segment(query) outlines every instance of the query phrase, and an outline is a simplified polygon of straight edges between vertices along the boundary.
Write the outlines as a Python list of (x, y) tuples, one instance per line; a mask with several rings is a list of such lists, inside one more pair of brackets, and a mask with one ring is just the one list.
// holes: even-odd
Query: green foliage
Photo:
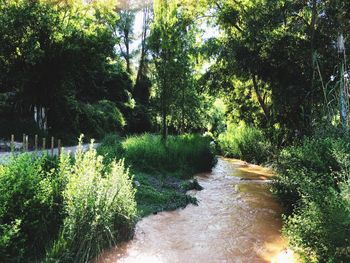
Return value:
[(256, 163), (263, 163), (269, 161), (273, 153), (273, 149), (270, 142), (266, 138), (262, 132), (256, 128), (247, 125), (242, 122), (239, 125), (229, 124), (227, 130), (223, 133), (219, 135), (218, 139), (218, 143), (222, 153), (226, 156), (237, 158), (251, 162)]
[(209, 139), (196, 135), (169, 136), (165, 142), (160, 136), (148, 134), (130, 137), (121, 143), (124, 150), (124, 155), (126, 162), (132, 164), (135, 169), (139, 169), (146, 172), (161, 172), (176, 173), (181, 177), (189, 176), (196, 173), (210, 170), (215, 163), (215, 158), (209, 143)]
[(93, 258), (105, 248), (114, 246), (116, 243), (129, 237), (134, 225), (134, 221), (136, 213), (135, 192), (132, 186), (132, 180), (128, 170), (124, 168), (124, 161), (114, 161), (110, 164), (111, 168), (107, 170), (104, 168), (102, 156), (98, 156), (95, 150), (91, 146), (90, 150), (84, 153), (81, 148), (75, 153), (75, 162), (71, 165), (71, 160), (69, 156), (62, 155), (59, 166), (60, 173), (67, 175), (67, 185), (63, 193), (66, 217), (65, 217), (60, 239), (57, 240), (52, 249), (48, 254), (46, 260), (48, 262), (87, 262)]
[[(6, 111), (12, 114), (4, 114), (5, 118), (10, 119), (14, 117), (19, 120), (33, 118), (34, 106), (47, 109), (46, 115), (49, 132), (54, 134), (63, 133), (77, 136), (83, 131), (94, 136), (100, 135), (104, 129), (112, 131), (119, 129), (125, 124), (117, 108), (122, 110), (125, 103), (129, 101), (129, 94), (132, 84), (130, 78), (115, 51), (115, 47), (119, 40), (115, 33), (115, 28), (118, 22), (118, 17), (115, 12), (112, 4), (108, 7), (97, 2), (83, 4), (78, 2), (55, 4), (50, 1), (39, 1), (9, 0), (0, 2), (0, 22), (2, 26), (0, 30), (0, 94), (10, 94), (11, 101), (6, 102)], [(105, 117), (101, 112), (108, 113)]]
[[(340, 96), (325, 86), (331, 75), (336, 75), (336, 81), (344, 81), (344, 76), (339, 71), (344, 71), (339, 64), (339, 55), (334, 45), (328, 44), (337, 42), (338, 35), (342, 34), (345, 39), (349, 39), (349, 32), (348, 13), (350, 6), (348, 1), (327, 0), (323, 1), (265, 0), (258, 1), (252, 0), (237, 1), (233, 0), (222, 0), (216, 1), (208, 0), (209, 8), (214, 9), (215, 18), (208, 19), (211, 24), (219, 27), (220, 36), (205, 43), (204, 54), (216, 60), (202, 78), (215, 96), (221, 90), (229, 106), (229, 114), (238, 119), (233, 121), (243, 120), (250, 124), (254, 123), (259, 127), (272, 127), (277, 123), (284, 134), (280, 142), (286, 137), (289, 143), (295, 138), (311, 134), (313, 124), (322, 120), (324, 107), (328, 107), (335, 96)], [(349, 43), (345, 42), (345, 49), (349, 49)], [(337, 99), (334, 104), (339, 107)]]
[(125, 158), (125, 162), (130, 165), (135, 174), (134, 180), (134, 184), (137, 188), (136, 197), (139, 215), (143, 216), (153, 213), (166, 210), (172, 210), (180, 207), (184, 207), (190, 203), (196, 204), (197, 200), (185, 194), (187, 190), (193, 189), (202, 190), (196, 181), (190, 182), (184, 181), (183, 178), (188, 178), (195, 173), (207, 171), (211, 169), (216, 160), (213, 151), (210, 146), (208, 138), (204, 138), (197, 135), (169, 136), (166, 142), (158, 135), (145, 134), (138, 136), (134, 136), (122, 139), (113, 133), (105, 137), (98, 149), (99, 153), (104, 155), (107, 163), (115, 159)]
[(96, 104), (80, 104), (79, 112), (79, 126), (81, 131), (89, 137), (97, 138), (101, 138), (107, 133), (121, 131), (125, 125), (125, 120), (122, 114), (113, 102), (106, 100), (97, 102)]
[(186, 194), (186, 189), (182, 187), (181, 181), (176, 181), (174, 184), (174, 180), (169, 178), (157, 178), (147, 174), (141, 173), (136, 173), (135, 178), (140, 185), (137, 189), (136, 195), (136, 199), (140, 217), (141, 216), (145, 216), (149, 214), (164, 211), (173, 210), (178, 208), (182, 208), (186, 207), (188, 203), (197, 204), (197, 199)]
[(123, 155), (124, 151), (122, 145), (122, 138), (120, 137), (116, 134), (107, 134), (103, 139), (100, 144), (100, 145), (97, 149), (97, 153), (102, 156), (104, 156), (104, 162), (107, 164), (111, 163), (114, 160), (118, 160), (123, 158)]
[[(304, 200), (303, 204), (297, 209), (294, 214), (286, 218), (285, 226), (282, 233), (287, 236), (292, 247), (295, 251), (300, 254), (305, 262), (348, 262), (350, 258), (350, 243), (349, 239), (350, 231), (350, 207), (349, 196), (344, 196), (332, 188), (327, 191), (318, 191), (323, 194), (323, 199), (318, 201)], [(346, 187), (349, 188), (349, 183)]]
[(285, 203), (295, 205), (302, 197), (307, 196), (310, 198), (323, 198), (323, 191), (327, 191), (328, 187), (335, 187), (339, 177), (333, 173), (340, 170), (340, 164), (335, 155), (342, 153), (346, 153), (350, 148), (347, 139), (332, 137), (320, 137), (305, 139), (300, 146), (291, 146), (281, 151), (278, 157), (276, 165), (277, 172), (279, 176), (274, 183), (275, 193), (280, 196)]
[(325, 136), (323, 131), (321, 134), (305, 140), (299, 145), (289, 147), (281, 151), (276, 166), (278, 176), (273, 183), (273, 190), (287, 207), (289, 213), (285, 218), (285, 225), (283, 231), (288, 238), (293, 249), (301, 255), (305, 262), (348, 262), (350, 258), (350, 244), (349, 240), (350, 214), (349, 190), (350, 166), (350, 140), (348, 136), (335, 131), (328, 131)]
[(43, 254), (45, 250), (58, 235), (59, 229), (62, 223), (63, 217), (62, 192), (65, 186), (65, 181), (60, 175), (55, 172), (57, 168), (57, 161), (46, 156), (37, 157), (27, 154), (23, 154), (12, 158), (9, 164), (0, 168), (0, 189), (1, 193), (0, 200), (0, 262), (27, 262), (38, 260)]
[(87, 262), (107, 247), (111, 247), (120, 241), (129, 238), (135, 222), (136, 211), (135, 192), (129, 171), (125, 169), (123, 161), (112, 161), (106, 166), (103, 161), (103, 157), (97, 155), (96, 151), (91, 148), (85, 154), (80, 147), (74, 158), (65, 154), (61, 155), (60, 160), (46, 156), (38, 156), (31, 154), (23, 154), (13, 157), (10, 162), (0, 167), (0, 190), (3, 194), (0, 197), (0, 262), (38, 262), (42, 260), (46, 262)]
[[(171, 1), (154, 1), (154, 20), (152, 24), (149, 40), (149, 45), (155, 67), (156, 92), (155, 95), (156, 107), (162, 119), (163, 138), (167, 136), (167, 126), (172, 126), (176, 131), (187, 132), (194, 128), (198, 128), (198, 121), (201, 115), (201, 100), (203, 99), (194, 76), (196, 52), (196, 35), (197, 29), (194, 20), (194, 15), (189, 11), (190, 5), (185, 2), (177, 0)], [(182, 4), (183, 8), (179, 8)]]

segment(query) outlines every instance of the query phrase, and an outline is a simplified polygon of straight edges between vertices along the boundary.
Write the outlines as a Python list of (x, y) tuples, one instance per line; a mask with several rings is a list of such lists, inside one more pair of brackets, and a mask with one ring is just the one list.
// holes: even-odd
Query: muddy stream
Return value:
[(134, 239), (117, 247), (102, 253), (96, 263), (132, 263), (136, 262), (143, 263), (178, 263), (233, 262), (275, 262), (286, 263), (296, 262), (292, 251), (287, 248), (287, 243), (280, 235), (282, 209), (269, 191), (269, 179), (272, 175), (270, 171), (261, 167), (247, 164), (242, 161), (220, 158), (216, 166), (211, 173), (201, 174), (196, 177), (204, 189), (200, 191), (194, 191), (189, 194), (196, 196), (199, 201), (199, 206), (190, 205), (183, 209), (170, 212), (164, 212), (144, 218), (137, 225)]

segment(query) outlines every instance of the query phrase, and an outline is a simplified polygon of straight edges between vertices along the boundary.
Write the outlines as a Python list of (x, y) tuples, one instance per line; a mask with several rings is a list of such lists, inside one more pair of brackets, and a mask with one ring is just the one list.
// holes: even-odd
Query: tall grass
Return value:
[(130, 166), (135, 175), (135, 184), (137, 187), (136, 197), (139, 215), (144, 216), (151, 213), (183, 207), (190, 203), (196, 204), (197, 200), (193, 197), (185, 194), (190, 183), (185, 181), (193, 176), (193, 174), (210, 170), (216, 161), (214, 150), (211, 146), (209, 138), (205, 138), (198, 135), (169, 136), (167, 141), (163, 141), (159, 135), (145, 134), (143, 135), (133, 136), (123, 139), (115, 135), (109, 135), (105, 137), (97, 151), (107, 157), (106, 164), (114, 159), (125, 158), (125, 163)]
[(222, 153), (226, 156), (240, 159), (248, 161), (254, 163), (261, 163), (269, 161), (272, 154), (272, 150), (271, 143), (269, 142), (261, 131), (254, 127), (249, 126), (243, 123), (237, 125), (233, 124), (228, 124), (227, 130), (223, 133), (219, 135), (218, 139), (218, 143)]
[(13, 158), (9, 163), (0, 167), (0, 262), (60, 262), (64, 263), (77, 262), (88, 262), (105, 248), (113, 246), (118, 242), (128, 238), (132, 232), (135, 221), (136, 213), (135, 191), (132, 184), (132, 177), (122, 161), (111, 161), (106, 168), (103, 162), (103, 157), (98, 155), (92, 147), (85, 153), (80, 146), (74, 157), (64, 154), (59, 159), (46, 156), (38, 156), (30, 154), (22, 154)]
[(118, 242), (129, 237), (133, 227), (136, 214), (135, 192), (132, 185), (132, 179), (127, 169), (125, 169), (123, 161), (115, 162), (114, 160), (110, 165), (110, 169), (104, 169), (103, 160), (103, 156), (98, 156), (95, 150), (91, 147), (89, 151), (84, 153), (81, 148), (75, 153), (75, 160), (73, 164), (69, 156), (62, 155), (59, 167), (61, 174), (65, 175), (67, 182), (66, 188), (63, 193), (65, 210), (66, 215), (63, 226), (60, 238), (55, 243), (52, 249), (48, 254), (46, 260), (48, 262), (88, 262), (102, 251), (104, 248), (113, 246)]
[(138, 136), (130, 137), (121, 143), (124, 151), (124, 156), (127, 162), (131, 164), (136, 168), (146, 172), (165, 172), (174, 173), (178, 172), (182, 176), (190, 176), (196, 173), (210, 170), (215, 163), (215, 158), (212, 148), (211, 150), (209, 139), (196, 135), (169, 136), (165, 143), (161, 138), (161, 136), (148, 134)]

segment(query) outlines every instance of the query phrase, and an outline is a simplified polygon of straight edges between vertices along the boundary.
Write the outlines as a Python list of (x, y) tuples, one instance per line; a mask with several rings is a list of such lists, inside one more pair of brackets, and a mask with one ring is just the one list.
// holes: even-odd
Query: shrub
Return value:
[(256, 163), (260, 163), (267, 162), (272, 154), (272, 149), (271, 144), (265, 137), (261, 131), (256, 128), (240, 123), (239, 125), (229, 124), (227, 130), (223, 133), (219, 135), (218, 139), (218, 143), (222, 153), (226, 156), (240, 159), (245, 160), (249, 162)]
[(91, 137), (100, 138), (104, 135), (109, 132), (114, 132), (121, 131), (125, 125), (125, 121), (122, 114), (114, 103), (105, 99), (94, 104), (79, 103), (79, 112), (78, 116), (79, 122), (79, 131)]
[(57, 161), (47, 156), (37, 157), (27, 154), (23, 154), (13, 158), (8, 165), (0, 167), (0, 262), (28, 262), (40, 258), (49, 244), (57, 237), (63, 219), (62, 206), (62, 193), (65, 183), (60, 177), (55, 174), (55, 169), (57, 165)]
[(294, 251), (300, 254), (305, 262), (349, 262), (350, 258), (350, 242), (349, 238), (350, 234), (350, 202), (344, 198), (338, 192), (330, 188), (327, 192), (321, 191), (324, 196), (322, 202), (312, 201), (308, 199), (304, 199), (302, 205), (298, 207), (294, 213), (290, 216), (285, 218), (285, 225), (283, 229), (283, 234), (288, 237), (290, 244)]
[(338, 177), (333, 173), (340, 170), (340, 164), (336, 157), (343, 152), (350, 150), (350, 146), (345, 139), (328, 137), (330, 138), (322, 138), (313, 138), (305, 139), (301, 146), (291, 146), (281, 151), (276, 162), (276, 169), (278, 176), (274, 182), (274, 191), (286, 205), (295, 205), (304, 196), (311, 198), (322, 198), (323, 192), (322, 190), (326, 191), (330, 187), (337, 188)]
[(111, 162), (111, 169), (104, 169), (103, 160), (103, 156), (98, 156), (95, 150), (91, 146), (90, 150), (84, 153), (81, 148), (75, 153), (75, 162), (71, 165), (71, 160), (69, 156), (62, 156), (59, 164), (60, 173), (65, 174), (67, 179), (67, 185), (63, 194), (66, 216), (60, 238), (54, 245), (52, 249), (47, 256), (46, 262), (88, 262), (106, 247), (110, 247), (114, 245), (118, 242), (129, 237), (133, 227), (136, 213), (135, 192), (132, 186), (132, 179), (127, 169), (125, 169), (123, 161), (115, 162)]
[(161, 136), (148, 134), (130, 137), (121, 143), (124, 153), (125, 160), (135, 168), (145, 172), (161, 172), (176, 173), (181, 177), (188, 176), (196, 173), (210, 170), (215, 163), (215, 157), (212, 149), (211, 149), (209, 139), (196, 135), (168, 136), (166, 143), (162, 140)]
[(97, 149), (97, 153), (100, 155), (104, 156), (104, 160), (105, 164), (109, 164), (110, 163), (114, 160), (123, 158), (123, 155), (124, 151), (122, 147), (122, 138), (117, 135), (118, 134), (112, 134), (112, 133), (106, 135), (101, 142), (100, 146)]
[(350, 190), (350, 141), (348, 137), (328, 134), (328, 137), (324, 135), (305, 139), (301, 145), (289, 147), (280, 152), (276, 166), (278, 175), (273, 184), (273, 190), (288, 208), (283, 232), (288, 238), (293, 249), (301, 255), (305, 262), (349, 262), (350, 258)]

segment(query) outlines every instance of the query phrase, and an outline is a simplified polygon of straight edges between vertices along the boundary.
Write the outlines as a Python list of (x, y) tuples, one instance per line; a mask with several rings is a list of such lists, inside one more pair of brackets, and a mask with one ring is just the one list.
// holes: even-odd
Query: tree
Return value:
[(81, 118), (85, 114), (84, 109), (89, 109), (83, 104), (95, 104), (108, 98), (122, 109), (129, 98), (127, 93), (131, 91), (131, 84), (130, 77), (126, 74), (121, 61), (115, 52), (115, 47), (119, 40), (114, 33), (114, 26), (118, 18), (115, 13), (113, 6), (106, 6), (96, 2), (89, 4), (79, 4), (75, 2), (66, 5), (47, 3), (43, 1), (8, 1), (0, 2), (0, 19), (2, 26), (0, 30), (0, 92), (11, 92), (15, 96), (13, 104), (13, 113), (21, 119), (31, 118), (36, 108), (36, 120), (46, 116), (50, 133), (65, 130), (66, 133), (76, 134), (81, 132)]
[(185, 2), (172, 0), (173, 1), (154, 1), (154, 21), (152, 25), (150, 40), (149, 40), (156, 72), (156, 77), (157, 95), (159, 96), (161, 117), (162, 121), (162, 134), (164, 139), (166, 139), (170, 122), (174, 124), (180, 132), (184, 132), (189, 113), (195, 112), (198, 97), (195, 88), (193, 75), (194, 71), (194, 59), (193, 52), (195, 41), (195, 34), (196, 30), (191, 6)]
[(118, 5), (117, 12), (119, 16), (119, 20), (117, 22), (116, 27), (119, 38), (120, 37), (121, 41), (119, 45), (121, 56), (125, 59), (127, 72), (131, 75), (132, 74), (131, 65), (131, 60), (132, 56), (130, 48), (130, 44), (132, 43), (134, 37), (133, 32), (135, 17), (135, 11), (133, 6), (131, 0), (127, 0), (122, 2)]

